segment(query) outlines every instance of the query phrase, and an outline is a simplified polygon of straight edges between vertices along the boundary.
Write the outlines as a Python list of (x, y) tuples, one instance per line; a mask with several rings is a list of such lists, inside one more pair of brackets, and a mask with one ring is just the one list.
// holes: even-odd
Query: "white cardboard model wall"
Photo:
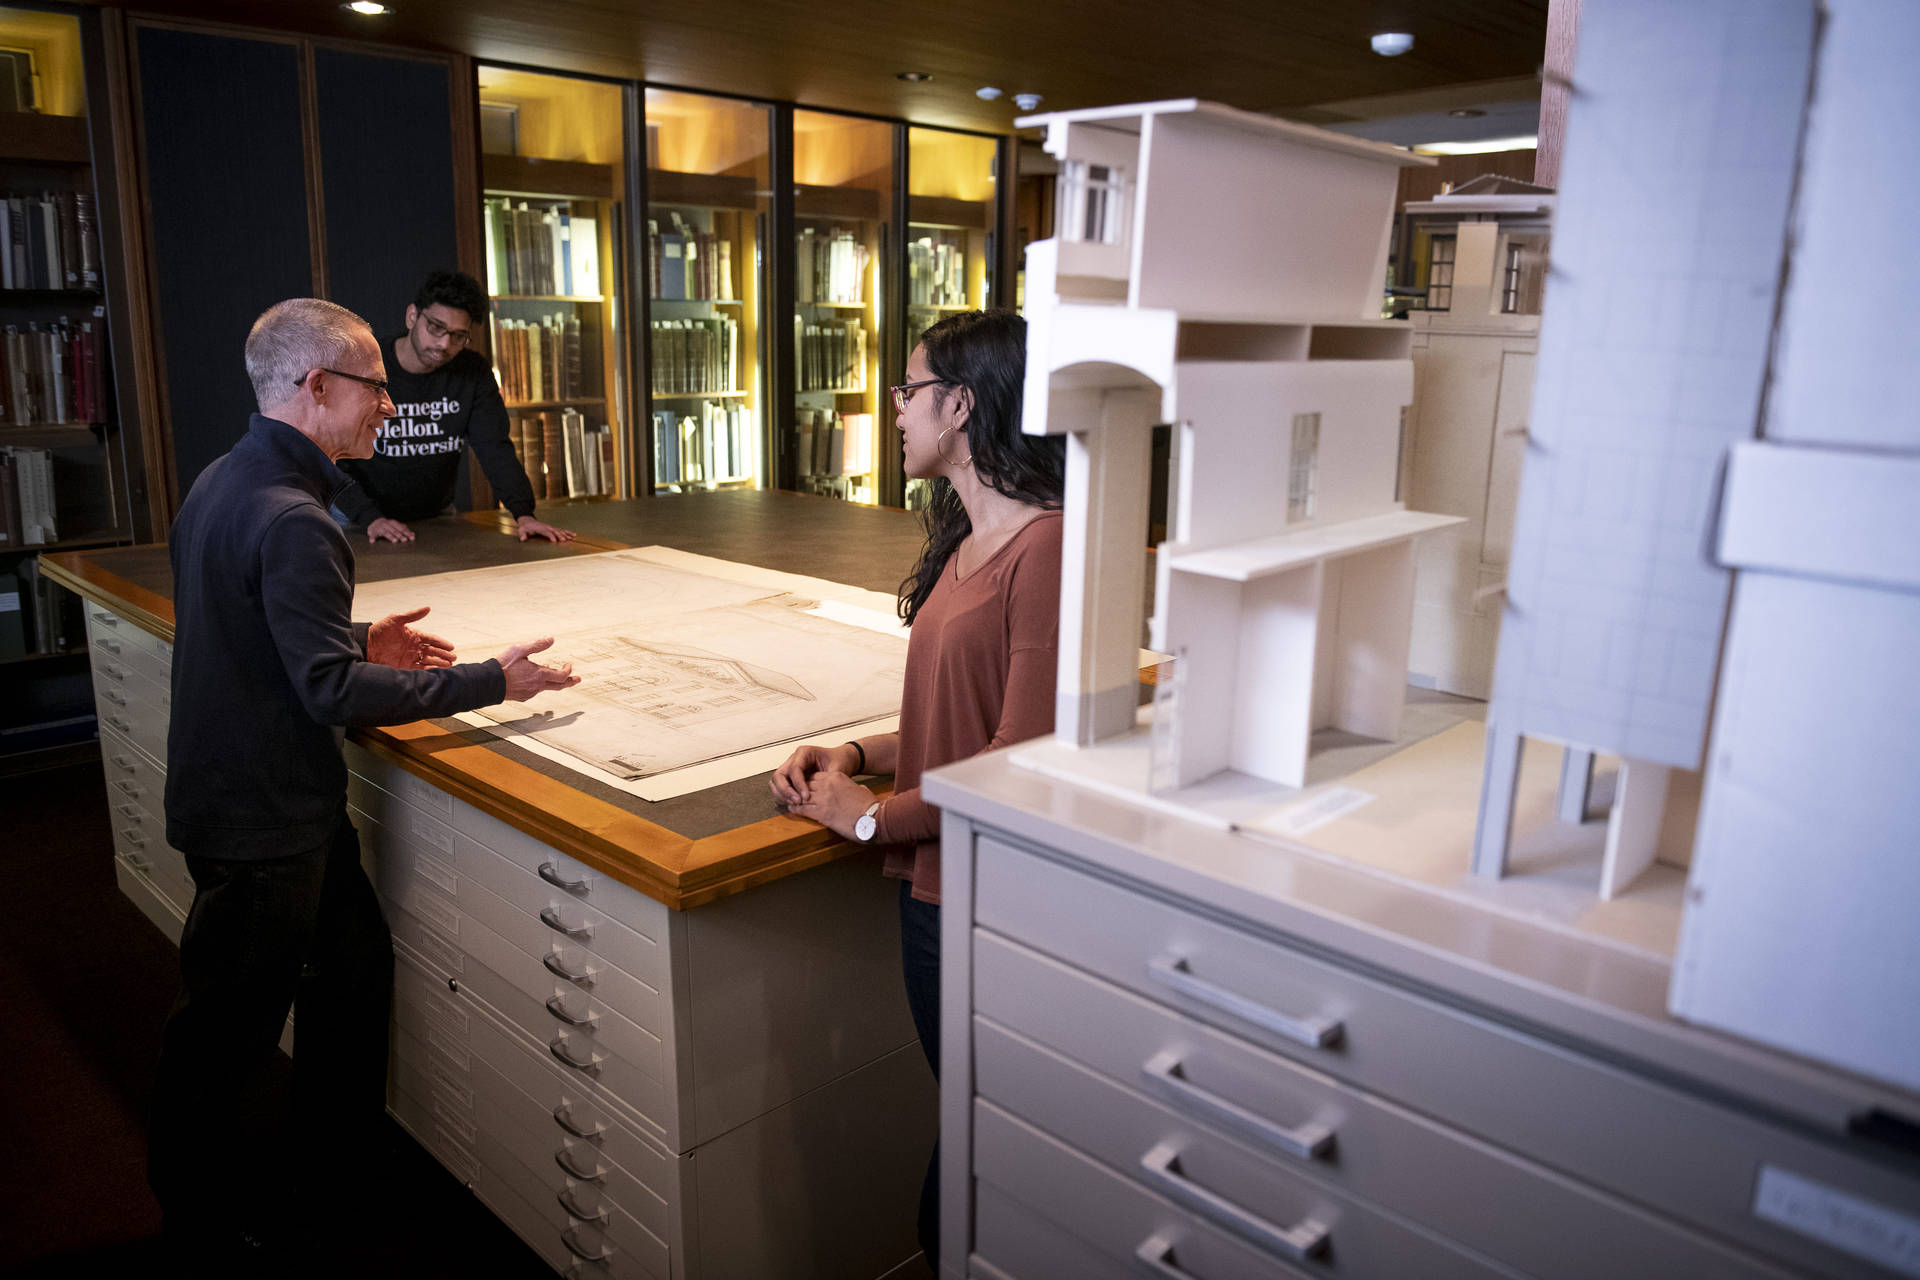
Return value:
[(1172, 536), (1160, 549), (1152, 645), (1179, 655), (1177, 694), (1156, 712), (1154, 789), (1174, 791), (1228, 770), (1289, 787), (1303, 785), (1309, 734), (1328, 725), (1383, 739), (1396, 735), (1404, 696), (1416, 535), (1456, 521), (1404, 508), (1405, 410), (1412, 397), (1409, 326), (1378, 319), (1398, 171), (1429, 162), (1396, 149), (1205, 103), (1178, 101), (1029, 117), (1061, 164), (1060, 238), (1027, 249), (1028, 357), (1024, 430), (1069, 437), (1057, 737), (1082, 747), (1134, 734), (1151, 426), (1172, 421), (1180, 432)]
[[(1885, 121), (1920, 121), (1920, 9), (1903, 0), (1606, 0), (1584, 8), (1532, 424), (1492, 706), (1476, 869), (1497, 875), (1504, 862), (1520, 737), (1560, 741), (1576, 762), (1601, 749), (1624, 757), (1603, 878), (1610, 893), (1644, 863), (1669, 777), (1703, 769), (1701, 809), (1670, 1004), (1674, 1013), (1912, 1089), (1920, 1088), (1920, 973), (1920, 790), (1913, 785), (1920, 748), (1920, 405), (1911, 392), (1920, 353), (1901, 293), (1920, 261), (1909, 224), (1920, 180), (1883, 147)], [(1584, 764), (1566, 782), (1565, 808), (1582, 802)]]

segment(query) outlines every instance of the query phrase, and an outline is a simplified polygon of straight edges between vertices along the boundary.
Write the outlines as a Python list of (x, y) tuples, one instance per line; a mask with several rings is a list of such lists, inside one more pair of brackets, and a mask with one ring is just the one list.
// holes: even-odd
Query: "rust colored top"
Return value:
[(918, 613), (911, 631), (900, 720), (900, 743), (893, 794), (876, 813), (876, 840), (886, 844), (885, 874), (911, 880), (913, 897), (933, 904), (940, 901), (940, 810), (921, 799), (919, 783), (924, 771), (1047, 733), (1054, 724), (1063, 519), (1060, 512), (1048, 512), (1033, 519), (962, 580), (952, 557)]

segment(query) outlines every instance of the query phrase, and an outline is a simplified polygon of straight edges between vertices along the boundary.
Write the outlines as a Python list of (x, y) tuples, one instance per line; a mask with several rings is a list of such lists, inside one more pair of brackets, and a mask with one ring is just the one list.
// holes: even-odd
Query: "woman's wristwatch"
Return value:
[(877, 801), (867, 808), (865, 812), (856, 819), (854, 826), (855, 839), (863, 843), (871, 843), (877, 832), (877, 820), (876, 815), (882, 804)]

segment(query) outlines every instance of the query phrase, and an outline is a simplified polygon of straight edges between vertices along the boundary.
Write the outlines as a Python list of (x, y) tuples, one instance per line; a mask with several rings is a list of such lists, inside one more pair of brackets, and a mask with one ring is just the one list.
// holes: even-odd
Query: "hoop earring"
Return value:
[(949, 433), (960, 428), (950, 426), (941, 432), (936, 442), (936, 451), (950, 466), (961, 467), (972, 464), (972, 456), (971, 451), (966, 459), (954, 460), (947, 456), (944, 447), (944, 441)]

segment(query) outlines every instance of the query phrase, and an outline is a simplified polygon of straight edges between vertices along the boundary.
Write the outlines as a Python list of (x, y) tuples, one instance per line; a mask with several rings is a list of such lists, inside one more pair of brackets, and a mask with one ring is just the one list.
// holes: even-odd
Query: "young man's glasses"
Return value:
[(421, 318), (430, 335), (437, 340), (446, 340), (451, 346), (464, 347), (470, 341), (470, 334), (468, 330), (448, 329), (430, 316), (422, 315)]
[(936, 385), (951, 385), (946, 379), (931, 378), (893, 386), (890, 388), (896, 408), (899, 413), (905, 412), (914, 392), (924, 387)]
[[(339, 370), (322, 367), (320, 371), (351, 380), (372, 387), (380, 396), (389, 396), (388, 382)], [(292, 384), (297, 387), (303, 385), (308, 375), (304, 373)]]

